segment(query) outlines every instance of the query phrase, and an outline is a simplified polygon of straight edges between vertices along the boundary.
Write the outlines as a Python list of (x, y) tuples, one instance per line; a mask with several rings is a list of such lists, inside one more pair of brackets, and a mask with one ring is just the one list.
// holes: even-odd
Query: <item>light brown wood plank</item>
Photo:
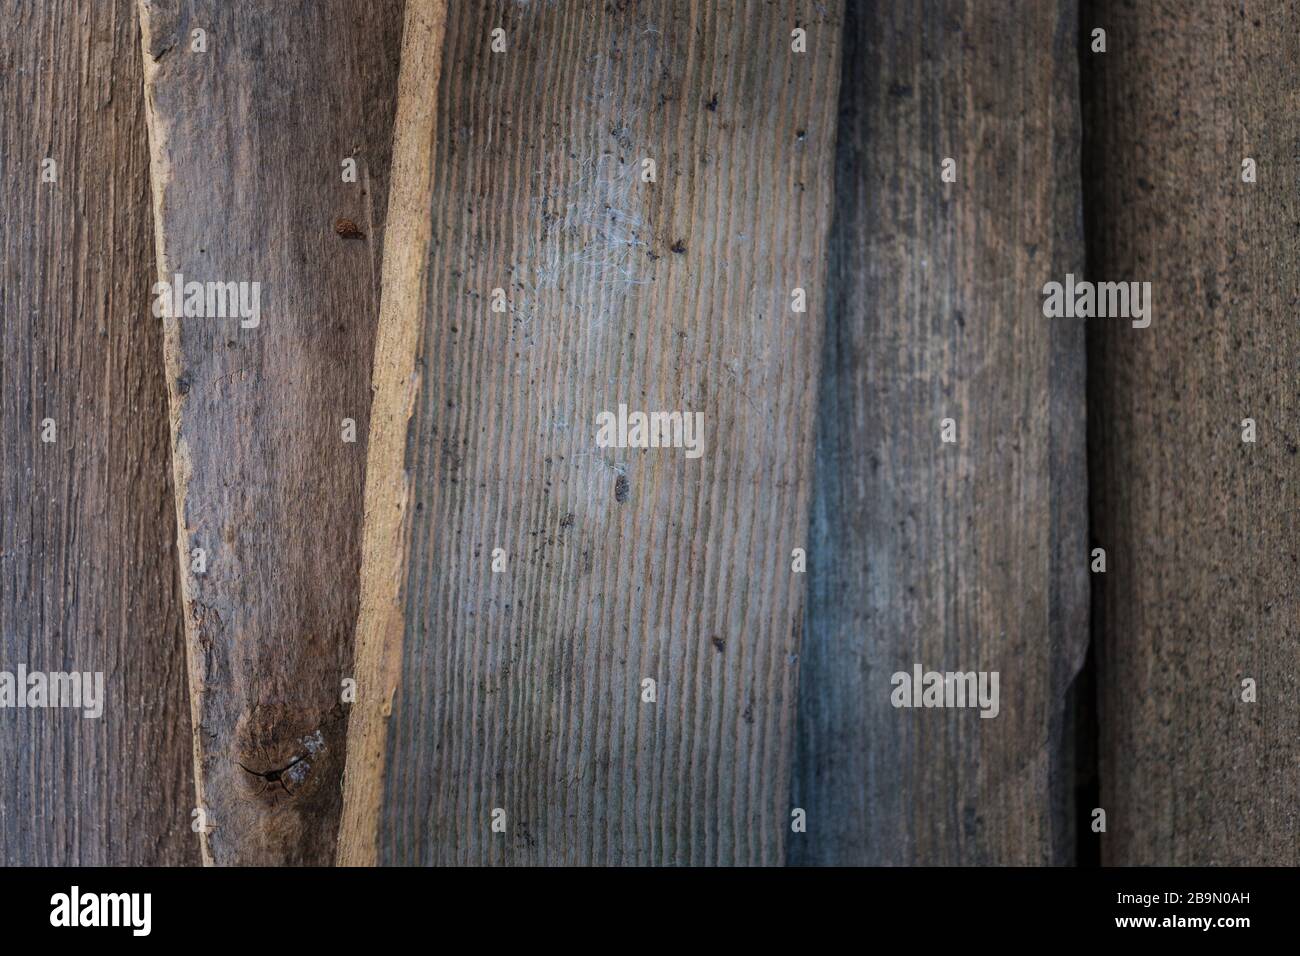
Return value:
[(389, 719), (400, 676), (403, 639), (402, 610), (397, 601), (406, 557), (403, 538), (407, 479), (403, 464), (416, 381), (414, 372), (423, 301), (419, 292), (429, 258), (436, 112), (442, 63), (447, 13), (445, 0), (407, 0), (392, 156), (392, 189), (387, 216), (388, 240), (383, 260), (381, 318), (376, 338), (373, 377), (375, 394), (367, 459), (360, 616), (355, 638), (355, 675), (362, 692), (351, 707), (344, 784), (344, 811), (339, 831), (337, 860), (343, 865), (376, 865), (377, 835), (383, 802)]
[[(805, 542), (838, 77), (838, 3), (459, 5), (447, 22), (439, 98), (433, 116), (404, 107), (404, 121), (431, 125), (426, 162), (396, 181), (393, 207), (431, 208), (427, 262), (388, 270), (377, 356), (375, 420), (394, 422), (394, 433), (371, 449), (358, 673), (368, 675), (352, 730), (345, 819), (343, 862), (434, 863), (780, 863), (784, 857), (803, 583), (790, 558)], [(630, 408), (704, 413), (704, 455), (688, 461), (683, 450), (598, 448), (597, 413)], [(807, 53), (791, 52), (791, 30), (807, 29)], [(790, 311), (795, 287), (807, 290), (808, 312)], [(657, 681), (657, 702), (640, 701), (642, 679)], [(491, 312), (492, 289), (504, 289), (509, 311)], [(437, 17), (426, 18), (427, 50), (437, 49)], [(657, 182), (640, 181), (644, 158), (657, 162)], [(490, 32), (504, 29), (506, 52), (490, 52)], [(505, 571), (491, 571), (494, 548), (506, 551)], [(490, 830), (495, 808), (505, 811), (505, 832)], [(361, 777), (383, 771), (379, 793)]]
[[(0, 1), (0, 191), (0, 614), (0, 670), (103, 672), (102, 717), (67, 709), (0, 709), (0, 864), (13, 865), (175, 865), (198, 862), (198, 839), (189, 828), (194, 799), (162, 367), (162, 327), (148, 315), (153, 268), (147, 143), (134, 5), (128, 0)], [(55, 160), (56, 182), (41, 182), (42, 161)], [(42, 443), (43, 420), (54, 421), (54, 442)]]
[[(369, 369), (375, 324), (401, 28), (401, 2), (141, 1), (160, 280), (260, 282), (261, 321), (247, 328), (240, 318), (169, 317), (165, 324), (180, 543), (184, 554), (206, 550), (206, 572), (183, 567), (200, 798), (214, 828), (204, 839), (209, 863), (323, 864), (334, 858), (346, 727), (341, 681), (351, 675), (352, 637), (357, 608), (361, 498), (369, 405)], [(358, 182), (344, 182), (342, 163), (348, 156), (357, 160)], [(256, 776), (299, 760), (280, 781)], [(206, 31), (207, 53), (192, 49), (195, 29)], [(344, 442), (343, 419), (356, 422), (356, 443)], [(362, 235), (347, 237), (335, 229), (342, 218)]]

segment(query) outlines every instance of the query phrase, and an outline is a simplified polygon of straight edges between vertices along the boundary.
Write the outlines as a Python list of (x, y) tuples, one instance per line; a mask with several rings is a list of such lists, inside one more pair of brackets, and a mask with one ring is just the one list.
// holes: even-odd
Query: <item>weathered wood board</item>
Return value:
[[(1065, 701), (1087, 645), (1088, 599), (1084, 325), (1043, 317), (1043, 283), (1082, 271), (1075, 4), (1071, 2), (952, 2), (849, 4), (846, 14), (829, 306), (818, 420), (817, 469), (793, 800), (807, 812), (807, 833), (789, 840), (792, 864), (1039, 864), (1067, 862), (1073, 854), (1072, 774)], [(999, 713), (985, 720), (977, 709), (895, 708), (891, 675), (917, 667), (936, 672), (999, 672)], [(942, 442), (944, 419), (952, 419), (954, 443)], [(944, 159), (953, 159), (954, 182), (943, 181)]]
[[(1296, 865), (1300, 860), (1297, 795), (1300, 791), (1300, 676), (1298, 542), (1300, 538), (1300, 423), (1296, 396), (1300, 287), (1295, 252), (1300, 210), (1295, 164), (1300, 125), (1300, 11), (1284, 3), (1182, 4), (1090, 2), (1080, 22), (1084, 30), (1106, 29), (1106, 53), (1083, 52), (1089, 273), (1101, 280), (1151, 282), (1151, 325), (1141, 330), (1122, 320), (1097, 320), (1090, 330), (1090, 458), (1094, 544), (1109, 554), (1097, 604), (1101, 804), (1108, 828), (1100, 837), (1102, 863), (1126, 865)], [(1243, 442), (1245, 419), (1254, 421), (1255, 442)], [(1254, 161), (1253, 182), (1243, 181), (1247, 159)], [(1244, 680), (1253, 680), (1255, 700), (1248, 703)]]
[(153, 252), (143, 94), (134, 5), (128, 0), (2, 0), (0, 40), (0, 302), (0, 671), (102, 673), (103, 698), (86, 708), (0, 709), (0, 862), (4, 865), (175, 865), (198, 862), (198, 839), (190, 828), (194, 797), (168, 448), (166, 396), (161, 369), (162, 327), (149, 316)]
[[(222, 304), (214, 299), (201, 317), (168, 310), (165, 342), (200, 800), (211, 828), (203, 840), (208, 863), (326, 864), (334, 857), (346, 728), (343, 681), (351, 675), (369, 390), (401, 31), (401, 0), (297, 2), (141, 0), (160, 282), (247, 282), (236, 317), (212, 317)], [(356, 181), (348, 181), (345, 160), (355, 160)]]
[[(391, 206), (426, 218), (427, 256), (385, 265), (384, 309), (377, 347), (375, 425), (369, 465), (357, 708), (353, 711), (340, 859), (346, 863), (781, 863), (791, 823), (788, 801), (804, 575), (793, 571), (792, 550), (806, 547), (817, 367), (823, 324), (840, 24), (839, 3), (591, 4), (459, 4), (447, 21), (439, 85), (433, 62), (442, 31), (436, 7), (416, 9), (426, 53), (416, 58), (409, 29), (402, 92), (428, 105), (403, 105), (397, 145), (423, 157), (398, 174)], [(638, 410), (703, 413), (702, 455), (687, 458), (687, 447), (617, 448), (598, 444), (598, 415)], [(805, 290), (806, 311), (794, 312), (796, 288)]]

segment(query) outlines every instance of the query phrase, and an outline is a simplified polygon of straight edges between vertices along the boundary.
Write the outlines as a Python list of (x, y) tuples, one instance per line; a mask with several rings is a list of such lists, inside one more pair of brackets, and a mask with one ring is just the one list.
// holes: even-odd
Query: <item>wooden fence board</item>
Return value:
[[(1300, 203), (1295, 187), (1300, 14), (1288, 3), (1176, 4), (1091, 2), (1080, 23), (1107, 30), (1107, 52), (1084, 54), (1089, 272), (1099, 280), (1151, 282), (1151, 326), (1140, 330), (1121, 320), (1096, 320), (1090, 331), (1090, 452), (1095, 544), (1108, 550), (1108, 570), (1098, 588), (1097, 616), (1101, 798), (1108, 829), (1100, 838), (1102, 863), (1128, 865), (1295, 865), (1300, 862), (1297, 820), (1300, 663), (1297, 543), (1300, 537), (1296, 371), (1300, 340), (1295, 307), (1300, 291), (1294, 251)], [(1244, 443), (1242, 421), (1255, 421), (1256, 442)], [(1243, 182), (1243, 161), (1254, 160), (1256, 182)], [(1255, 681), (1256, 702), (1243, 701), (1245, 679)]]
[[(201, 802), (211, 818), (204, 853), (208, 862), (256, 864), (326, 863), (334, 857), (346, 728), (342, 681), (351, 675), (369, 389), (401, 30), (401, 2), (332, 0), (307, 3), (141, 0), (160, 281), (245, 282), (261, 284), (259, 318), (168, 317), (165, 341), (182, 554), (206, 551), (206, 571), (182, 563)], [(344, 160), (356, 160), (357, 182), (345, 181)], [(295, 762), (282, 779), (258, 777)], [(344, 418), (354, 421), (356, 442), (347, 443)]]
[[(351, 733), (342, 861), (369, 863), (779, 863), (784, 859), (803, 576), (792, 571), (792, 550), (805, 542), (831, 181), (840, 22), (838, 3), (588, 4), (458, 6), (448, 21), (436, 111), (408, 115), (423, 124), (427, 164), (396, 183), (393, 208), (430, 209), (428, 262), (387, 274), (376, 364), (376, 428), (369, 472), (358, 673), (364, 675)], [(625, 449), (597, 447), (597, 414), (629, 409), (704, 413), (703, 456), (687, 459), (683, 448)], [(656, 680), (656, 703), (641, 702), (644, 678)], [(807, 312), (792, 312), (792, 290), (806, 290)], [(807, 52), (793, 52), (792, 30), (806, 30)], [(429, 45), (438, 42), (438, 18), (424, 17)], [(492, 312), (493, 289), (503, 289), (507, 312)], [(643, 159), (655, 160), (655, 182), (642, 182)], [(500, 27), (506, 50), (492, 53), (490, 34)], [(491, 571), (495, 548), (505, 551), (505, 571)], [(504, 833), (491, 830), (494, 809), (504, 811)]]
[[(198, 862), (198, 839), (190, 830), (194, 791), (168, 453), (166, 396), (161, 369), (161, 325), (149, 317), (152, 254), (148, 158), (135, 11), (129, 0), (0, 1), (0, 75), (5, 94), (0, 103), (0, 529), (0, 670), (103, 672), (102, 716), (90, 719), (71, 709), (0, 709), (0, 864), (10, 865), (176, 865)], [(54, 182), (42, 182), (43, 162), (53, 160)], [(42, 442), (44, 420), (53, 420), (53, 442)]]
[[(849, 5), (846, 21), (833, 237), (830, 246), (830, 323), (823, 360), (808, 609), (802, 665), (794, 803), (807, 811), (808, 833), (790, 838), (790, 861), (799, 864), (1036, 864), (1068, 861), (1073, 849), (1070, 760), (1065, 701), (1087, 645), (1087, 598), (1084, 331), (1082, 323), (1043, 317), (1043, 283), (1082, 271), (1074, 2), (936, 2)], [(1000, 713), (983, 720), (975, 709), (895, 709), (891, 676), (920, 664), (926, 671), (999, 672)], [(956, 443), (941, 443), (941, 422), (954, 419)], [(955, 159), (956, 182), (941, 179), (945, 158)]]

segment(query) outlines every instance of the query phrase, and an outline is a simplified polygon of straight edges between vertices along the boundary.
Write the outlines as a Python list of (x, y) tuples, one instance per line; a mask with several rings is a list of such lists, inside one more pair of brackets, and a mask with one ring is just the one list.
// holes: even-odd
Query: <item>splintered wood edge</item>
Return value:
[[(196, 808), (206, 807), (200, 730), (201, 724), (202, 677), (196, 652), (193, 620), (189, 610), (191, 600), (188, 575), (184, 573), (186, 546), (186, 500), (192, 467), (188, 449), (179, 433), (184, 399), (175, 389), (181, 362), (178, 325), (175, 317), (163, 316), (163, 357), (168, 396), (178, 569), (192, 735), (191, 740)], [(149, 0), (137, 0), (137, 17), (140, 31), (146, 128), (149, 142), (150, 179), (156, 268), (159, 281), (167, 281), (173, 273), (167, 255), (164, 214), (171, 174), (170, 159), (167, 147), (168, 132), (165, 120), (156, 109), (155, 90), (159, 68), (155, 54), (155, 17), (163, 16)], [(215, 865), (205, 827), (199, 831), (201, 861), (206, 866)]]
[(446, 0), (408, 0), (403, 38), (386, 236), (381, 275), (381, 300), (372, 376), (373, 397), (365, 485), (359, 613), (355, 637), (356, 699), (351, 708), (344, 776), (344, 800), (336, 860), (339, 866), (376, 866), (380, 819), (383, 804), (388, 722), (400, 680), (404, 630), (402, 601), (408, 539), (408, 482), (405, 470), (406, 435), (419, 385), (415, 364), (423, 317), (425, 268), (431, 240), (431, 211), (435, 124), (446, 17)]

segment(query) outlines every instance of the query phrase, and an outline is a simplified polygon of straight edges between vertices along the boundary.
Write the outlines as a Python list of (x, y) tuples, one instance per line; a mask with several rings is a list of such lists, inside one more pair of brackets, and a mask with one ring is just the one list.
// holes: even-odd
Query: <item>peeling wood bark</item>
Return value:
[[(344, 0), (304, 3), (140, 0), (160, 280), (261, 282), (262, 312), (256, 328), (236, 318), (167, 318), (164, 325), (175, 477), (200, 799), (214, 827), (203, 841), (208, 863), (315, 864), (331, 861), (335, 850), (346, 717), (341, 684), (351, 673), (352, 632), (357, 608), (361, 495), (369, 401), (368, 374), (375, 323), (401, 24), (399, 0), (359, 4)], [(342, 160), (356, 158), (359, 182), (343, 182)], [(188, 557), (196, 547), (206, 551), (206, 571), (194, 572)], [(278, 781), (254, 775), (283, 767), (304, 757)], [(343, 419), (355, 420), (356, 443), (345, 443)], [(197, 29), (205, 31), (206, 53), (192, 48)], [(337, 224), (352, 221), (359, 239)]]
[[(15, 865), (177, 865), (198, 862), (198, 839), (190, 830), (193, 784), (168, 456), (166, 400), (161, 371), (161, 326), (149, 317), (152, 252), (147, 147), (134, 9), (129, 0), (54, 0), (38, 3), (0, 1), (0, 67), (5, 93), (0, 111), (0, 565), (0, 670), (104, 672), (105, 700), (98, 720), (68, 709), (0, 709), (0, 864)], [(55, 160), (56, 182), (40, 181), (44, 159)], [(55, 442), (42, 443), (42, 421), (53, 419)]]
[[(427, 124), (426, 160), (395, 182), (393, 206), (431, 209), (429, 257), (418, 272), (407, 262), (386, 272), (373, 418), (401, 429), (371, 451), (358, 673), (371, 676), (352, 734), (347, 808), (342, 863), (778, 863), (784, 860), (802, 589), (790, 552), (805, 545), (838, 71), (838, 3), (595, 5), (574, 2), (540, 6), (468, 5), (449, 20), (435, 115), (403, 106), (404, 123)], [(596, 415), (623, 402), (635, 409), (703, 411), (705, 455), (689, 461), (681, 450), (597, 448)], [(807, 29), (808, 53), (791, 53), (791, 29)], [(794, 288), (807, 289), (808, 312), (791, 313)], [(642, 703), (642, 679), (657, 681), (657, 703)], [(502, 27), (507, 50), (490, 53), (489, 35)], [(644, 158), (656, 161), (657, 182), (640, 181)], [(495, 287), (505, 291), (506, 313), (490, 311)], [(495, 548), (505, 550), (505, 571), (490, 570)], [(495, 809), (504, 812), (505, 832), (490, 830)], [(423, 28), (435, 52), (437, 17)], [(359, 779), (382, 771), (382, 788)]]
[[(1300, 342), (1295, 307), (1300, 291), (1294, 251), (1299, 212), (1295, 186), (1300, 16), (1290, 4), (1252, 1), (1234, 5), (1090, 2), (1081, 25), (1107, 29), (1107, 53), (1084, 53), (1090, 279), (1152, 282), (1151, 327), (1137, 330), (1122, 320), (1095, 320), (1089, 336), (1094, 544), (1108, 550), (1108, 570), (1099, 583), (1098, 657), (1101, 794), (1109, 828), (1100, 838), (1104, 865), (1295, 865), (1300, 862), (1296, 825), (1300, 741), (1297, 546), (1300, 535), (1300, 485), (1296, 478), (1300, 429), (1294, 392)], [(1242, 182), (1243, 159), (1255, 159), (1257, 182)], [(1256, 681), (1257, 702), (1242, 701), (1244, 678)], [(1244, 443), (1241, 421), (1256, 422), (1257, 442)]]
[[(790, 839), (790, 860), (799, 864), (1038, 864), (1067, 862), (1072, 854), (1071, 775), (1065, 701), (1087, 645), (1086, 489), (1083, 324), (1043, 318), (1043, 282), (1081, 271), (1075, 5), (1069, 1), (998, 3), (937, 2), (848, 5), (830, 276), (830, 322), (823, 362), (807, 622), (802, 665), (794, 802), (808, 814), (808, 832)], [(891, 674), (925, 670), (1000, 672), (1000, 715), (982, 720), (976, 710), (897, 709), (891, 705)], [(944, 418), (956, 420), (957, 444), (940, 443)], [(957, 182), (941, 182), (941, 162), (956, 159)]]

